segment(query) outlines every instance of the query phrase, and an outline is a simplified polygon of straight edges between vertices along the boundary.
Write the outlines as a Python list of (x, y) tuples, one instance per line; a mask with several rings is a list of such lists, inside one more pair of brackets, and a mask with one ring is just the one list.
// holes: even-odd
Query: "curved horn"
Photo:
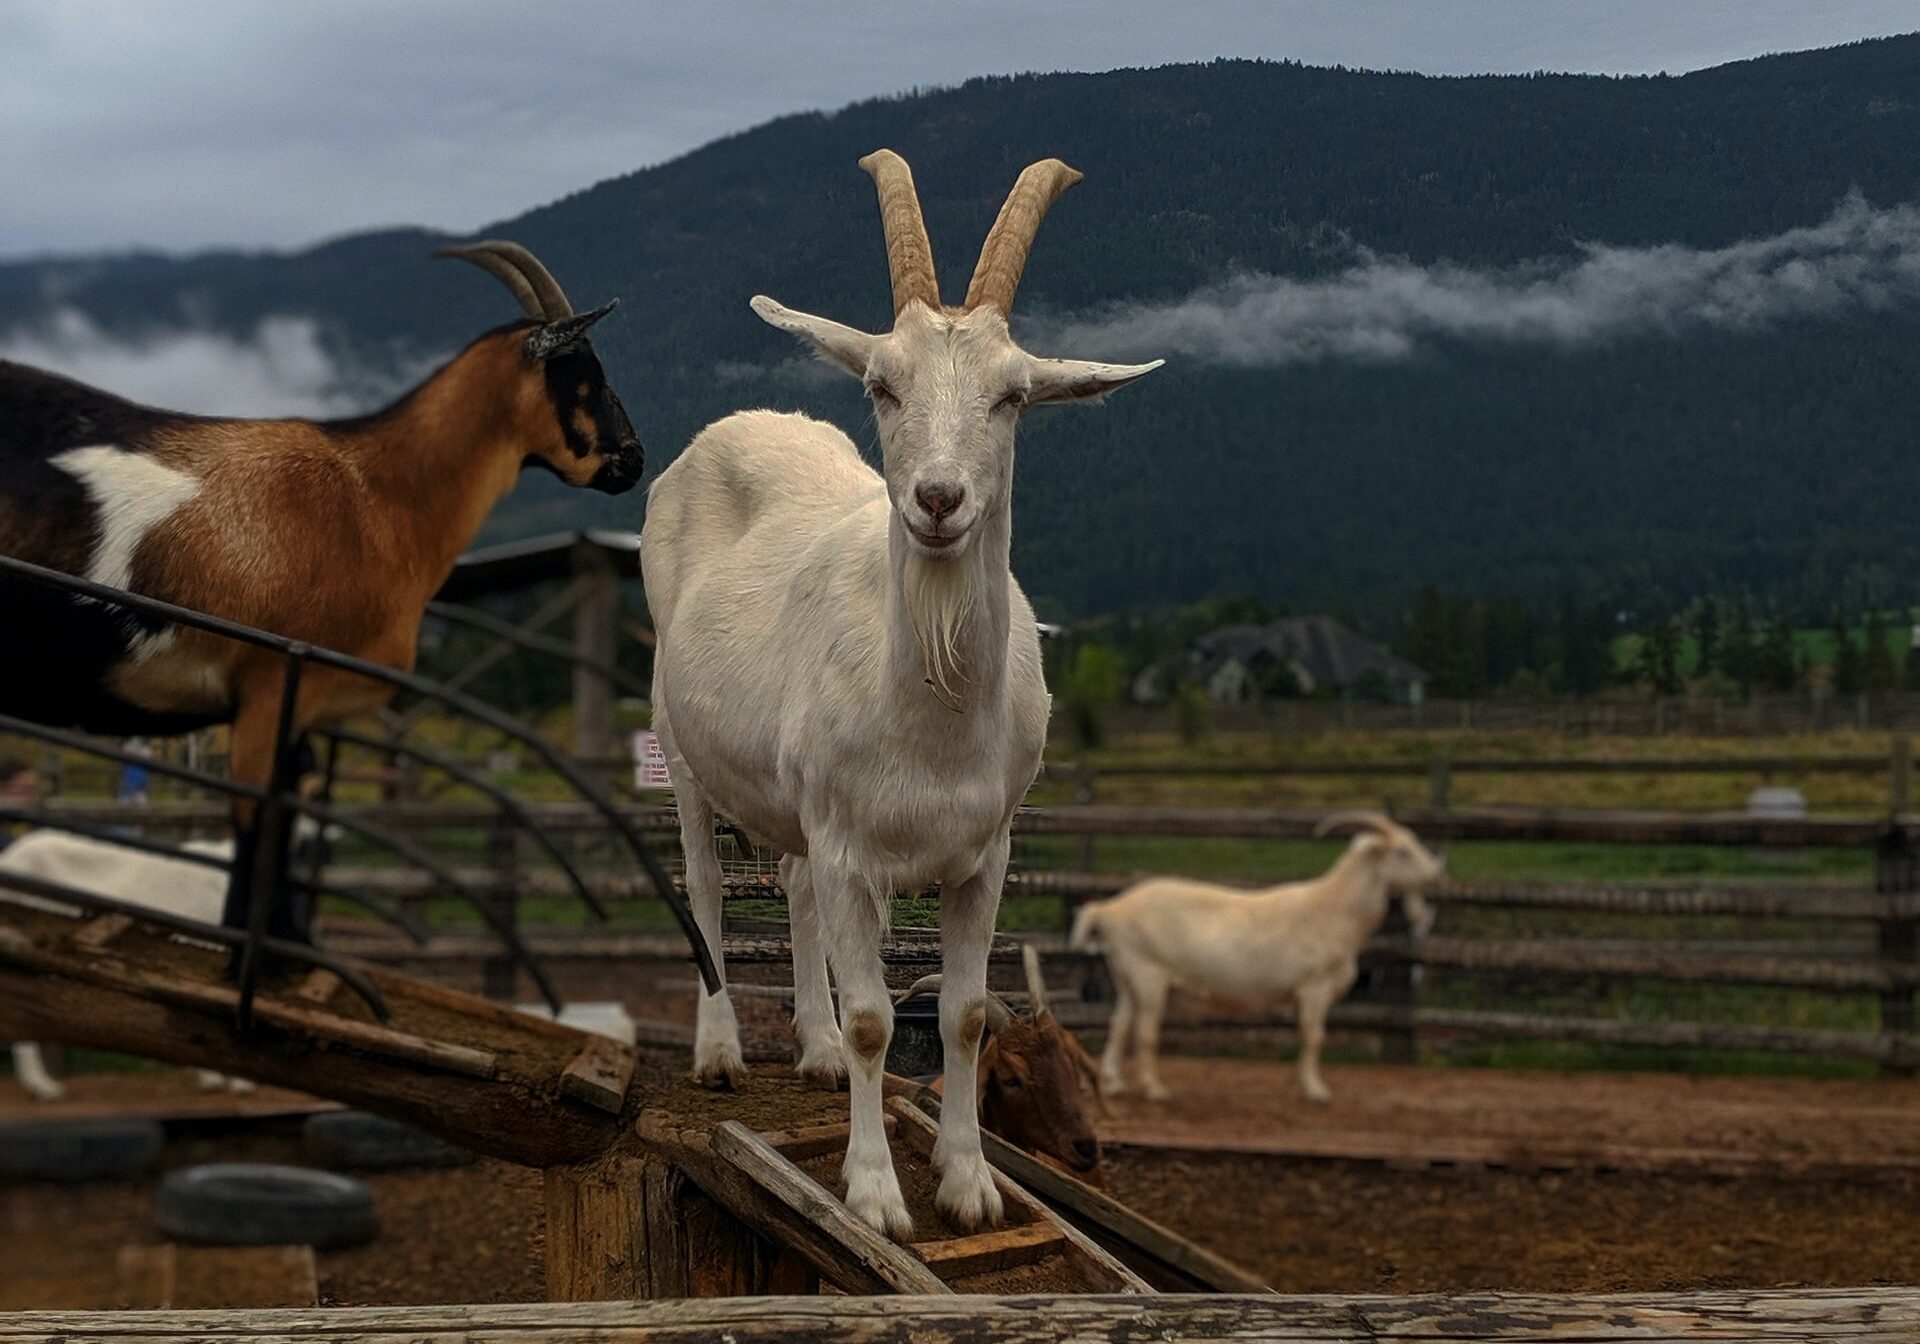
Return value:
[(941, 305), (932, 252), (910, 168), (903, 158), (890, 149), (880, 149), (860, 159), (858, 165), (873, 178), (878, 194), (896, 315), (916, 300), (937, 311)]
[(442, 247), (434, 255), (468, 261), (500, 279), (513, 294), (527, 316), (546, 322), (559, 321), (574, 315), (574, 311), (558, 283), (540, 261), (525, 246), (506, 240), (484, 240), (476, 243)]
[[(1010, 1006), (994, 992), (988, 989), (985, 1000), (988, 1032), (999, 1032), (1014, 1023), (1015, 1015)], [(896, 1007), (913, 998), (929, 993), (937, 994), (941, 988), (943, 977), (939, 972), (922, 977), (893, 998)]]
[(1022, 960), (1032, 1012), (1037, 1019), (1050, 1013), (1038, 949), (1030, 942), (1022, 944)]
[(1065, 190), (1081, 180), (1083, 175), (1060, 160), (1051, 158), (1031, 164), (1021, 175), (1001, 209), (985, 241), (963, 305), (970, 311), (981, 306), (997, 308), (1003, 315), (1009, 313), (1037, 230), (1049, 208)]
[(1389, 837), (1396, 837), (1402, 829), (1380, 812), (1361, 809), (1335, 812), (1322, 819), (1314, 828), (1315, 837), (1324, 837), (1337, 828), (1351, 825)]

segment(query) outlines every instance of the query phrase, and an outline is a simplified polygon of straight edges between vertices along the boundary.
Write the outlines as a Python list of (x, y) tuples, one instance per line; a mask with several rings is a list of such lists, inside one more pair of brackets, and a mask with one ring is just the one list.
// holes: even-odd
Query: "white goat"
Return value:
[(1319, 1103), (1331, 1099), (1319, 1067), (1326, 1015), (1356, 979), (1359, 953), (1385, 918), (1391, 893), (1401, 893), (1408, 922), (1418, 935), (1431, 925), (1431, 913), (1420, 891), (1444, 878), (1444, 865), (1411, 832), (1376, 813), (1341, 813), (1324, 820), (1318, 834), (1348, 823), (1363, 827), (1345, 854), (1320, 878), (1251, 892), (1188, 879), (1156, 878), (1139, 883), (1112, 899), (1086, 904), (1075, 917), (1071, 946), (1104, 952), (1118, 994), (1101, 1063), (1101, 1091), (1110, 1096), (1125, 1091), (1124, 1059), (1130, 1041), (1140, 1081), (1148, 1098), (1162, 1101), (1169, 1095), (1157, 1071), (1158, 1042), (1169, 989), (1176, 986), (1220, 999), (1265, 1006), (1294, 999), (1300, 1036), (1299, 1079), (1306, 1098)]
[[(828, 1085), (850, 1071), (851, 1138), (843, 1171), (849, 1207), (873, 1227), (903, 1238), (913, 1231), (883, 1131), (881, 1080), (893, 1022), (878, 949), (894, 891), (940, 882), (944, 973), (940, 1017), (949, 1094), (936, 1151), (940, 1211), (965, 1229), (1003, 1216), (979, 1138), (975, 1059), (986, 1018), (985, 966), (1007, 860), (1009, 820), (1040, 765), (1049, 708), (1033, 614), (1009, 570), (1014, 435), (1028, 405), (1094, 399), (1155, 369), (1033, 358), (1012, 341), (1006, 320), (1035, 231), (1050, 204), (1081, 175), (1054, 159), (1023, 172), (987, 238), (963, 308), (943, 308), (911, 173), (901, 157), (884, 149), (860, 161), (877, 186), (894, 293), (894, 328), (875, 336), (756, 297), (752, 308), (864, 383), (873, 405), (885, 474), (873, 472), (844, 433), (803, 416), (749, 411), (708, 426), (652, 487), (642, 543), (643, 570), (658, 637), (653, 720), (675, 776), (691, 903), (711, 947), (720, 948), (721, 877), (712, 844), (714, 808), (786, 853), (780, 868), (791, 906), (800, 1073)], [(724, 991), (701, 1002), (695, 1044), (695, 1075), (713, 1085), (733, 1085), (744, 1072), (734, 1012)], [(834, 1024), (827, 959), (840, 989), (841, 1022)]]
[[(20, 874), (103, 895), (145, 908), (219, 926), (229, 881), (224, 869), (159, 855), (51, 829), (31, 831), (0, 852), (0, 873)], [(65, 1087), (49, 1073), (37, 1043), (15, 1042), (12, 1048), (14, 1073), (28, 1093), (39, 1101), (58, 1101), (65, 1096)], [(202, 1090), (225, 1088), (236, 1093), (253, 1091), (254, 1084), (209, 1070), (196, 1071)], [(231, 839), (186, 842), (182, 849), (231, 863), (235, 847)], [(0, 901), (63, 910), (70, 908), (0, 886)]]

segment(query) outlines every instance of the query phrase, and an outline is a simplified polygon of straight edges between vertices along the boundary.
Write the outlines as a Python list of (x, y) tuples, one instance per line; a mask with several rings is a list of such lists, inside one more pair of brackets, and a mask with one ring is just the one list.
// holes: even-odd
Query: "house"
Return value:
[[(1218, 703), (1246, 703), (1268, 698), (1322, 693), (1384, 699), (1405, 704), (1419, 703), (1424, 695), (1426, 672), (1328, 616), (1288, 617), (1265, 625), (1230, 625), (1195, 638), (1179, 670)], [(1131, 687), (1137, 700), (1163, 699), (1171, 692), (1172, 670), (1164, 665), (1143, 670)]]

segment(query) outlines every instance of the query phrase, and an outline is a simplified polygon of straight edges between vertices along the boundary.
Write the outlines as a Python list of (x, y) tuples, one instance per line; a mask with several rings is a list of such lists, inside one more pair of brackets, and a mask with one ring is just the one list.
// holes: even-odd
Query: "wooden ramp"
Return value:
[(881, 1344), (911, 1339), (916, 1344), (1050, 1344), (1071, 1340), (1085, 1344), (1233, 1340), (1344, 1344), (1447, 1340), (1465, 1344), (1604, 1344), (1609, 1341), (1663, 1344), (1710, 1340), (1771, 1344), (1813, 1340), (1905, 1344), (1920, 1338), (1920, 1292), (1911, 1287), (1579, 1296), (1476, 1294), (1447, 1297), (1332, 1296), (826, 1297), (684, 1301), (239, 1311), (101, 1313), (25, 1312), (0, 1316), (0, 1344), (63, 1344), (77, 1340), (147, 1344), (282, 1344), (401, 1344), (446, 1338), (493, 1344), (533, 1340), (546, 1344)]
[(639, 1056), (628, 1047), (430, 984), (361, 966), (392, 1012), (384, 1023), (330, 971), (318, 970), (267, 984), (256, 1004), (256, 1029), (243, 1037), (235, 1027), (236, 990), (225, 979), (226, 951), (166, 934), (119, 915), (73, 916), (9, 905), (0, 908), (0, 1039), (32, 1039), (91, 1046), (220, 1071), (366, 1108), (413, 1123), (477, 1151), (532, 1166), (579, 1161), (610, 1150), (631, 1131), (628, 1096)]

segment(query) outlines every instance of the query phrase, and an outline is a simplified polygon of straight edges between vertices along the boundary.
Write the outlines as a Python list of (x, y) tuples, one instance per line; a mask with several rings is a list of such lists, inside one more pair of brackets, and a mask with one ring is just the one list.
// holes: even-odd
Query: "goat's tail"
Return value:
[(1070, 935), (1070, 948), (1080, 951), (1100, 951), (1100, 921), (1104, 902), (1091, 902), (1081, 906), (1076, 913)]

